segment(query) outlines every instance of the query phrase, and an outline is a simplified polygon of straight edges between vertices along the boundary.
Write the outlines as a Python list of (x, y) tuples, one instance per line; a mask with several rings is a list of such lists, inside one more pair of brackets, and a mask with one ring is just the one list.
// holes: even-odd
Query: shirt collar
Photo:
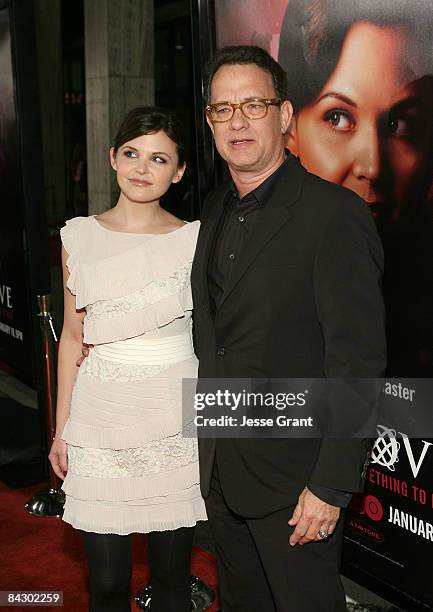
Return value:
[(228, 186), (226, 195), (229, 193), (237, 199), (237, 202), (242, 203), (247, 200), (255, 200), (259, 207), (263, 207), (268, 199), (281, 173), (288, 163), (290, 157), (290, 153), (278, 168), (258, 186), (252, 191), (247, 194), (241, 199), (239, 199), (238, 191), (232, 179)]

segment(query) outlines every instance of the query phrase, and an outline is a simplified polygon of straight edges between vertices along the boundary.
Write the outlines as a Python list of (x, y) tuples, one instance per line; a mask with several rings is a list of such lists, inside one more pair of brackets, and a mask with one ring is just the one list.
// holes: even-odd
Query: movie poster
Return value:
[(1, 213), (0, 236), (0, 366), (29, 384), (33, 384), (32, 361), (33, 350), (27, 291), (27, 275), (25, 261), (25, 247), (24, 214), (22, 201), (21, 182), (17, 149), (17, 121), (14, 94), (14, 84), (11, 51), (9, 12), (5, 3), (0, 2), (0, 191)]
[(375, 443), (367, 476), (365, 495), (354, 497), (346, 524), (344, 555), (345, 565), (350, 577), (365, 583), (380, 594), (391, 598), (382, 587), (390, 585), (395, 591), (396, 603), (409, 610), (433, 610), (432, 568), (433, 561), (433, 440), (407, 437), (404, 432), (397, 432), (384, 426), (379, 426), (379, 437)]
[[(254, 44), (263, 47), (282, 64), (288, 74), (289, 96), (294, 108), (294, 118), (287, 135), (286, 146), (310, 172), (352, 190), (362, 198), (374, 215), (385, 251), (384, 293), (387, 312), (388, 377), (433, 377), (433, 213), (432, 167), (433, 161), (433, 0), (253, 0), (219, 0), (214, 3), (217, 47), (233, 44)], [(355, 500), (347, 521), (345, 555), (346, 567), (353, 570), (352, 576), (395, 600), (402, 594), (409, 609), (433, 609), (432, 567), (433, 561), (433, 440), (408, 437), (396, 427), (398, 438), (390, 427), (380, 426), (372, 456), (365, 497)]]

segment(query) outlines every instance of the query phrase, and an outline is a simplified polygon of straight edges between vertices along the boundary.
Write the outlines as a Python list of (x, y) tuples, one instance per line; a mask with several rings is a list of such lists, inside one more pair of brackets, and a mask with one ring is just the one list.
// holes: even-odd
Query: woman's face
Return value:
[(374, 213), (379, 213), (383, 206), (392, 204), (397, 210), (420, 193), (427, 169), (432, 136), (431, 103), (430, 84), (417, 78), (410, 66), (412, 62), (409, 56), (410, 39), (401, 27), (381, 27), (361, 21), (349, 29), (336, 67), (316, 100), (299, 111), (288, 138), (288, 146), (307, 169), (325, 179), (342, 185), (354, 191), (372, 207)]
[(177, 182), (181, 179), (186, 166), (178, 167), (178, 159), (177, 146), (167, 135), (163, 130), (153, 133), (139, 136), (125, 143), (115, 153), (113, 147), (110, 152), (111, 165), (117, 174), (117, 179), (122, 195), (132, 202), (142, 203), (159, 201), (160, 197), (167, 191), (172, 183)]

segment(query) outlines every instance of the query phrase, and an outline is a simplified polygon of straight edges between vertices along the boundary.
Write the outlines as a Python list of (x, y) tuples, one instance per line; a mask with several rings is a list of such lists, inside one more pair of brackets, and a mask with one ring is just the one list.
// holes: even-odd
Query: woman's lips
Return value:
[(143, 187), (150, 186), (152, 183), (149, 182), (144, 180), (136, 179), (129, 179), (129, 182), (135, 186)]

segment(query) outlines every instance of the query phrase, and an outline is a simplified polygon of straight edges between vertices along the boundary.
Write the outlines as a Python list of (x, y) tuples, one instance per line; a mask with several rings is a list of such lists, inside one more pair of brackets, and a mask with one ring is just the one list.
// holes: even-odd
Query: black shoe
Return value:
[[(191, 576), (190, 582), (191, 594), (191, 611), (196, 612), (203, 612), (210, 608), (215, 598), (215, 594), (213, 590), (201, 580), (197, 577)], [(135, 594), (135, 601), (138, 607), (146, 612), (151, 612), (152, 589), (150, 584), (147, 584)]]

